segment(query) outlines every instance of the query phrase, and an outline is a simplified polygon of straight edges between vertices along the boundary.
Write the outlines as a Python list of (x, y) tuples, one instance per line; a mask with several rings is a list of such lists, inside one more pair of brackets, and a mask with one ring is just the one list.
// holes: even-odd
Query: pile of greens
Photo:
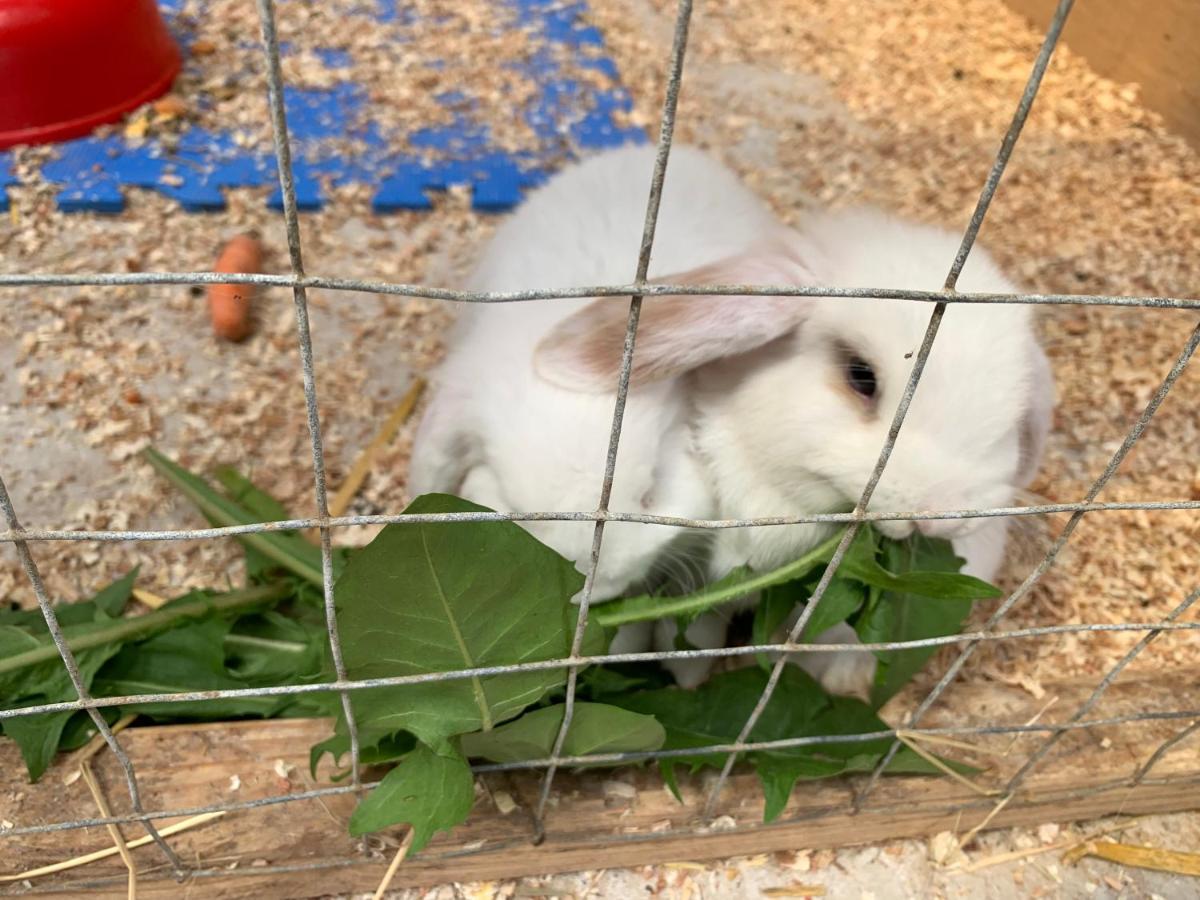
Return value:
[[(584, 582), (574, 565), (512, 522), (443, 522), (387, 525), (366, 548), (335, 552), (337, 620), (349, 678), (389, 678), (553, 660), (569, 656), (578, 609), (569, 602)], [(243, 534), (247, 586), (228, 592), (192, 591), (147, 614), (125, 616), (137, 570), (85, 602), (59, 606), (58, 616), (89, 690), (98, 698), (332, 681), (322, 601), (320, 551), (296, 532)], [(434, 834), (464, 821), (474, 801), (471, 760), (511, 762), (548, 758), (563, 718), (566, 671), (558, 667), (359, 690), (351, 694), (365, 765), (390, 767), (380, 785), (362, 800), (350, 820), (350, 832), (359, 835), (403, 822), (412, 826), (414, 853)], [(695, 691), (680, 690), (656, 663), (593, 666), (583, 669), (564, 755), (696, 749), (696, 753), (659, 760), (663, 778), (675, 791), (677, 768), (720, 767), (725, 755), (702, 752), (702, 747), (734, 741), (763, 690), (772, 662), (759, 658), (757, 664), (716, 675)], [(948, 542), (922, 539), (892, 541), (865, 527), (856, 538), (809, 624), (805, 637), (847, 621), (865, 642), (887, 642), (949, 635), (959, 630), (974, 600), (998, 595), (994, 587), (965, 575)], [(838, 542), (836, 537), (791, 564), (763, 574), (741, 569), (697, 593), (681, 597), (637, 597), (598, 606), (588, 619), (582, 654), (603, 655), (617, 625), (672, 615), (685, 624), (700, 613), (756, 590), (763, 593), (753, 621), (753, 642), (765, 643), (794, 606), (810, 597)], [(870, 702), (828, 695), (806, 673), (790, 665), (749, 740), (766, 741), (812, 735), (855, 735), (888, 730), (875, 711), (926, 663), (931, 647), (881, 653)], [(73, 700), (76, 696), (38, 610), (0, 609), (0, 707), (11, 708)], [(140, 703), (101, 710), (110, 721), (132, 713), (159, 722), (290, 716), (337, 716), (333, 734), (310, 752), (313, 771), (327, 753), (340, 765), (350, 742), (337, 696), (323, 692), (294, 696)], [(781, 813), (796, 781), (871, 769), (891, 743), (886, 737), (746, 753), (764, 788), (766, 821)], [(279, 503), (231, 469), (215, 473), (220, 490), (151, 449), (145, 457), (217, 526), (287, 519)], [(4, 733), (18, 744), (32, 780), (41, 776), (56, 754), (86, 741), (91, 724), (85, 713), (68, 711), (1, 720)], [(447, 494), (416, 498), (406, 515), (485, 510)], [(893, 758), (891, 772), (937, 773), (931, 762), (905, 749)]]

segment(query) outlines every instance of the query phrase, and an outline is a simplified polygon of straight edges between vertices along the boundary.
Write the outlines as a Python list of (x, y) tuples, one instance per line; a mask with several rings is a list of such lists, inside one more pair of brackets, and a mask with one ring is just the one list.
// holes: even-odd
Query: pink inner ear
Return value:
[[(718, 359), (750, 351), (785, 334), (799, 325), (812, 303), (806, 298), (745, 295), (669, 295), (647, 297), (642, 304), (630, 382), (642, 383), (674, 377)], [(558, 323), (539, 344), (535, 352), (535, 367), (540, 376), (562, 387), (585, 392), (614, 392), (617, 386), (630, 307), (622, 298), (603, 298), (592, 303)], [(659, 284), (713, 284), (800, 285), (814, 281), (807, 268), (783, 244), (773, 244), (668, 277), (652, 280)]]

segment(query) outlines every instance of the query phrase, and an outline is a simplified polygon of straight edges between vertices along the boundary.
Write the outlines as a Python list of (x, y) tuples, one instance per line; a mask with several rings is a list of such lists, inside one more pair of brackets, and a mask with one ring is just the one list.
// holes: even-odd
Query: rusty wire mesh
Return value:
[[(1060, 1), (941, 291), (742, 285), (646, 284), (663, 183), (667, 173), (692, 7), (691, 0), (679, 1), (653, 174), (634, 281), (626, 285), (506, 292), (472, 292), (403, 284), (309, 276), (305, 272), (291, 161), (273, 0), (258, 0), (291, 275), (231, 275), (195, 272), (0, 275), (0, 288), (43, 286), (241, 283), (292, 288), (293, 292), (318, 513), (317, 517), (203, 529), (74, 531), (23, 529), (1, 477), (0, 503), (7, 525), (0, 542), (13, 544), (77, 694), (78, 700), (0, 710), (0, 719), (85, 709), (125, 773), (132, 813), (13, 827), (6, 834), (24, 835), (119, 823), (141, 823), (159, 845), (177, 875), (218, 875), (224, 870), (188, 869), (154, 828), (155, 819), (223, 810), (244, 810), (359, 791), (374, 785), (360, 781), (360, 747), (350, 697), (354, 690), (558, 668), (567, 670), (566, 713), (549, 758), (475, 766), (477, 772), (523, 769), (545, 769), (535, 816), (535, 834), (542, 833), (545, 808), (557, 770), (566, 764), (631, 762), (695, 754), (701, 750), (727, 754), (724, 767), (710, 789), (704, 811), (711, 814), (738, 755), (750, 751), (892, 738), (891, 748), (857, 792), (853, 807), (862, 809), (905, 735), (1046, 735), (1001, 792), (1000, 803), (1009, 800), (1067, 732), (1149, 721), (1180, 722), (1180, 730), (1160, 745), (1131, 777), (1091, 787), (1088, 792), (1155, 782), (1150, 773), (1167, 751), (1198, 731), (1200, 710), (1149, 711), (1105, 718), (1087, 718), (1118, 674), (1162, 632), (1200, 630), (1200, 623), (1177, 621), (1200, 597), (1193, 589), (1163, 621), (1110, 624), (1075, 624), (1000, 631), (999, 623), (1051, 568), (1085, 514), (1121, 510), (1197, 510), (1200, 501), (1102, 502), (1097, 498), (1139, 438), (1200, 345), (1200, 325), (1193, 329), (1169, 372), (1081, 502), (968, 510), (869, 512), (865, 509), (887, 464), (948, 306), (961, 303), (1067, 304), (1200, 309), (1200, 298), (1093, 295), (959, 294), (954, 289), (1030, 111), (1074, 0)], [(523, 302), (574, 297), (629, 296), (631, 301), (604, 474), (595, 510), (329, 517), (323, 446), (306, 293), (309, 288), (430, 298), (455, 302)], [(875, 468), (852, 512), (746, 519), (702, 520), (611, 511), (609, 503), (643, 298), (667, 293), (879, 298), (933, 303), (928, 326)], [(337, 679), (331, 683), (97, 698), (86, 690), (29, 546), (38, 541), (183, 541), (313, 527), (319, 529), (328, 638)], [(594, 522), (593, 544), (570, 656), (564, 659), (387, 678), (349, 680), (343, 663), (333, 603), (331, 532), (336, 528), (361, 524), (565, 520)], [(680, 650), (595, 657), (581, 656), (582, 639), (607, 522), (635, 522), (698, 529), (842, 522), (849, 526), (802, 616), (782, 643), (701, 650)], [(798, 642), (856, 533), (866, 523), (877, 521), (1023, 516), (1065, 512), (1071, 516), (1038, 565), (977, 631), (940, 638), (883, 643), (802, 645)], [(351, 782), (347, 784), (251, 800), (182, 809), (145, 810), (133, 766), (99, 709), (151, 700), (171, 703), (315, 692), (340, 693), (351, 742)], [(703, 748), (566, 756), (561, 753), (573, 713), (577, 672), (588, 664), (757, 654), (778, 653), (768, 684), (735, 742)], [(764, 742), (747, 740), (773, 693), (790, 653), (891, 650), (961, 644), (960, 653), (924, 700), (908, 715), (903, 728), (856, 735), (808, 736)], [(1088, 699), (1066, 720), (1052, 724), (922, 727), (921, 722), (981, 643), (1104, 631), (1143, 632), (1143, 637), (1107, 672)], [(305, 870), (310, 865), (268, 867), (257, 872)], [(996, 803), (991, 799), (963, 803), (963, 809)]]

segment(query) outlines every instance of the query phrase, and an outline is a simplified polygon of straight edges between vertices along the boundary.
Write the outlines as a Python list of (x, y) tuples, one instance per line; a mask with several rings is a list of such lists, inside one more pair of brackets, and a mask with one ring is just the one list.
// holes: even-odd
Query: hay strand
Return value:
[(372, 900), (380, 900), (388, 889), (399, 867), (406, 857), (411, 846), (414, 834), (413, 829), (410, 828), (404, 838), (393, 857), (382, 879), (373, 896)]
[[(128, 871), (128, 883), (127, 894), (128, 900), (137, 900), (137, 870), (123, 835), (116, 824), (110, 823), (105, 826)], [(112, 813), (99, 783), (86, 760), (79, 765), (79, 770), (93, 797), (102, 817), (111, 817)]]
[(333, 498), (329, 505), (329, 514), (334, 517), (341, 516), (347, 509), (365, 480), (377, 456), (392, 441), (402, 425), (411, 415), (425, 386), (424, 380), (418, 377), (413, 382), (395, 409), (357, 459)]
[[(101, 850), (79, 856), (50, 865), (44, 866), (14, 874), (0, 875), (0, 883), (4, 883), (34, 878), (75, 868), (116, 855), (120, 851), (113, 846)], [(226, 811), (217, 811), (191, 817), (173, 825), (160, 829), (161, 836), (166, 837), (194, 828), (226, 815)], [(131, 850), (149, 844), (154, 839), (147, 835), (126, 843), (126, 847)]]
[(1200, 876), (1200, 854), (1143, 846), (1124, 844), (1112, 841), (1088, 841), (1064, 855), (1064, 862), (1074, 864), (1087, 855), (1128, 866), (1165, 872), (1177, 875)]

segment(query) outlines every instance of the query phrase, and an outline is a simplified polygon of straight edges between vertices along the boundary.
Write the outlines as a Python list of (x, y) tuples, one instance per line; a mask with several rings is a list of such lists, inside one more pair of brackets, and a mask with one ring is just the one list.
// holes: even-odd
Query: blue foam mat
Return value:
[[(617, 86), (602, 90), (569, 77), (547, 49), (537, 52), (519, 69), (535, 86), (535, 101), (519, 111), (535, 136), (530, 145), (515, 152), (498, 147), (485, 124), (462, 112), (464, 96), (449, 89), (434, 98), (453, 113), (452, 124), (427, 127), (407, 135), (407, 146), (433, 152), (438, 162), (429, 163), (412, 151), (398, 151), (396, 136), (383, 135), (371, 119), (369, 91), (353, 80), (353, 57), (340, 48), (316, 48), (317, 55), (330, 70), (346, 72), (346, 79), (329, 89), (284, 88), (292, 144), (297, 200), (302, 210), (320, 209), (325, 200), (323, 185), (365, 184), (375, 188), (371, 207), (379, 212), (430, 208), (429, 192), (469, 184), (476, 210), (502, 212), (520, 201), (523, 191), (546, 180), (552, 160), (561, 159), (564, 147), (585, 151), (647, 140), (639, 129), (617, 126), (614, 115), (632, 107), (612, 60), (603, 55), (603, 35), (585, 21), (586, 3), (557, 0), (496, 0), (516, 15), (497, 16), (497, 23), (515, 19), (511, 27), (531, 30), (547, 42), (580, 51), (580, 64), (601, 70)], [(124, 207), (124, 187), (150, 188), (174, 199), (187, 211), (219, 210), (225, 206), (224, 188), (276, 186), (268, 202), (277, 209), (281, 204), (274, 154), (239, 147), (231, 132), (191, 127), (168, 145), (156, 137), (133, 143), (120, 136), (88, 137), (62, 143), (41, 174), (60, 188), (56, 203), (65, 212), (119, 213)], [(370, 0), (358, 9), (366, 28), (374, 21), (399, 24), (416, 41), (421, 40), (421, 22), (404, 0)], [(181, 47), (189, 45), (189, 22), (182, 12), (183, 0), (159, 0)], [(0, 211), (8, 208), (5, 187), (19, 183), (12, 171), (12, 154), (0, 152)], [(331, 149), (329, 139), (351, 137), (359, 152)], [(284, 17), (294, 0), (282, 0), (277, 15)]]

